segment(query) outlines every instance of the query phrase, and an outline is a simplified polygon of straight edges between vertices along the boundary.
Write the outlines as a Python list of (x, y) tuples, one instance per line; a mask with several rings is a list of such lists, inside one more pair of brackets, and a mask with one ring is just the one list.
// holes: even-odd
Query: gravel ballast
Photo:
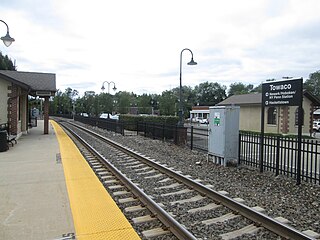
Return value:
[[(186, 175), (191, 175), (193, 179), (201, 179), (203, 184), (208, 184), (212, 185), (214, 190), (228, 192), (230, 197), (244, 199), (244, 204), (250, 207), (258, 206), (264, 208), (267, 215), (271, 217), (282, 217), (288, 219), (291, 226), (301, 231), (311, 230), (320, 234), (320, 186), (310, 183), (303, 182), (298, 186), (295, 179), (284, 176), (276, 176), (271, 172), (260, 173), (258, 169), (251, 168), (244, 165), (236, 167), (224, 167), (207, 160), (207, 154), (191, 150), (185, 147), (177, 146), (173, 144), (140, 136), (124, 136), (110, 132), (97, 128), (93, 128), (86, 125), (86, 127), (92, 129), (100, 134), (109, 138), (121, 144), (131, 148), (168, 166), (180, 171)], [(195, 163), (201, 162), (200, 165)]]

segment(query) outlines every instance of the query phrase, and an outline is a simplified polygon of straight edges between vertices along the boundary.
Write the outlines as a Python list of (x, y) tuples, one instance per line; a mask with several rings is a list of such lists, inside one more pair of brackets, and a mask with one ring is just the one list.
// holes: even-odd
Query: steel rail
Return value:
[[(102, 160), (104, 165), (135, 195), (162, 223), (179, 239), (184, 240), (194, 240), (198, 239), (187, 230), (178, 222), (170, 215), (165, 211), (154, 201), (147, 195), (142, 191), (129, 179), (125, 176), (117, 169), (102, 155), (96, 150), (88, 143), (76, 133), (68, 127), (64, 125), (61, 125), (66, 129), (84, 145), (89, 151)], [(88, 132), (95, 133), (91, 131), (84, 128), (81, 128)], [(103, 137), (100, 134), (99, 138)], [(79, 126), (73, 125), (77, 127)]]
[(187, 178), (181, 174), (177, 173), (166, 167), (159, 164), (137, 152), (135, 152), (128, 148), (99, 134), (78, 125), (71, 124), (92, 134), (107, 142), (115, 147), (124, 151), (129, 155), (135, 158), (138, 158), (145, 163), (153, 167), (175, 179), (185, 184), (189, 187), (195, 189), (207, 197), (219, 202), (223, 205), (249, 219), (254, 222), (258, 225), (263, 227), (277, 234), (278, 235), (287, 239), (306, 240), (312, 240), (313, 238), (303, 233), (292, 227), (282, 223), (264, 214), (254, 210), (251, 208), (228, 197), (221, 194), (216, 191), (209, 188), (200, 183), (196, 182), (189, 178)]

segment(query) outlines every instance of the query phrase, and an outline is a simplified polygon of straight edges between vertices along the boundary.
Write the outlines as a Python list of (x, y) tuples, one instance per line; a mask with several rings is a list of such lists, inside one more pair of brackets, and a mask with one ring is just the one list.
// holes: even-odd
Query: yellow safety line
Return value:
[(50, 121), (54, 128), (59, 144), (69, 198), (77, 239), (117, 239), (122, 240), (127, 239), (134, 240), (140, 238), (111, 197), (104, 188), (78, 149), (73, 142), (58, 124), (54, 121)]

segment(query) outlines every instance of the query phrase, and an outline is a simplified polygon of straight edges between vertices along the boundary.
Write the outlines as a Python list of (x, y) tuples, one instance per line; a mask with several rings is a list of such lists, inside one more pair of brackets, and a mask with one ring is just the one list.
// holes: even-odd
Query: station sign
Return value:
[(297, 79), (292, 79), (288, 80), (288, 79), (276, 81), (269, 81), (262, 84), (262, 105), (267, 107), (268, 106), (300, 106), (302, 99), (302, 95), (303, 81), (301, 77)]

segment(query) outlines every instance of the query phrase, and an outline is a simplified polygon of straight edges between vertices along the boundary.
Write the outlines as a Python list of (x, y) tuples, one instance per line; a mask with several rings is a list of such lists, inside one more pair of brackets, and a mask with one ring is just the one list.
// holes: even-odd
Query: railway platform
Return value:
[(140, 239), (138, 235), (96, 177), (83, 157), (72, 141), (56, 122), (50, 121), (48, 135), (43, 135), (43, 121), (38, 121), (38, 126), (29, 130), (28, 134), (21, 137), (16, 144), (7, 151), (0, 153), (0, 239), (30, 239), (34, 240), (41, 239), (55, 240), (62, 239)]

